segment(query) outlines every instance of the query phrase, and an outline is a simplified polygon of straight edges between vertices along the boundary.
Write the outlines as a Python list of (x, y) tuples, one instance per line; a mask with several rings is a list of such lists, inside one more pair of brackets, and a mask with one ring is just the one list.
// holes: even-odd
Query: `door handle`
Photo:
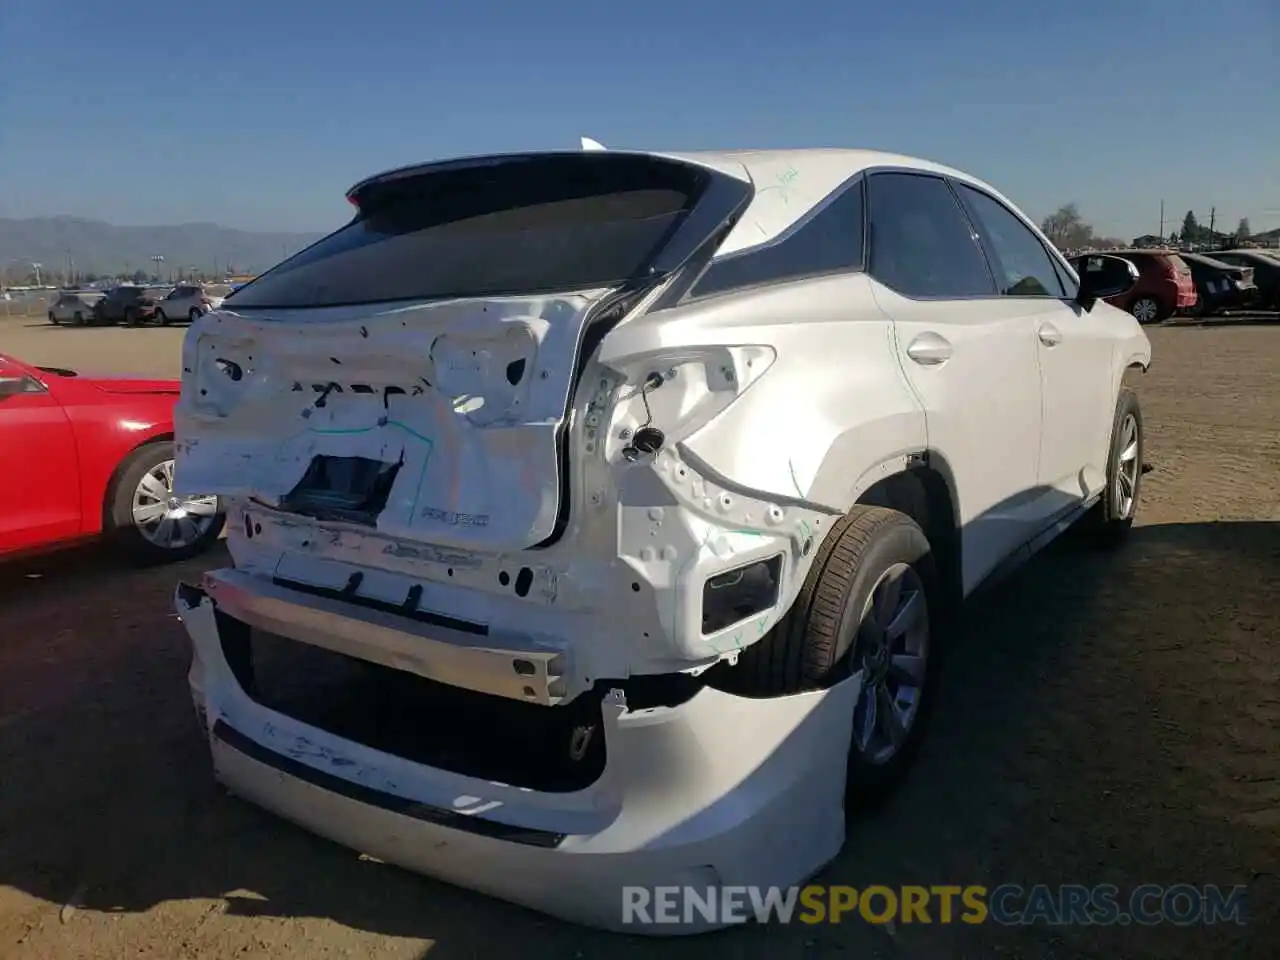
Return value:
[(940, 335), (930, 332), (925, 332), (916, 337), (909, 345), (906, 350), (907, 355), (914, 361), (922, 365), (935, 365), (942, 364), (952, 356), (953, 350), (952, 345)]
[(1060, 343), (1062, 339), (1061, 333), (1056, 327), (1049, 323), (1045, 323), (1038, 329), (1038, 336), (1041, 342), (1047, 346), (1051, 347)]

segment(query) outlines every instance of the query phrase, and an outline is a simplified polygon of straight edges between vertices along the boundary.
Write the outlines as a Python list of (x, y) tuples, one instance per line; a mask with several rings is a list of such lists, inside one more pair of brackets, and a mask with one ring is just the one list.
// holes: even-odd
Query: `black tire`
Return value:
[(73, 321), (74, 325), (79, 326), (85, 326), (85, 320), (83, 314), (78, 311), (73, 315)]
[[(1115, 546), (1124, 541), (1132, 527), (1140, 496), (1144, 470), (1145, 432), (1140, 405), (1136, 393), (1127, 387), (1121, 387), (1112, 426), (1107, 463), (1107, 481), (1102, 499), (1093, 510), (1090, 522), (1095, 540), (1102, 546)], [(1132, 478), (1132, 491), (1127, 491), (1128, 484), (1121, 469), (1125, 447), (1136, 442), (1136, 468), (1129, 474)], [(1132, 442), (1127, 439), (1125, 424), (1131, 417), (1136, 430), (1136, 437)], [(1127, 500), (1126, 493), (1131, 493)]]
[(194, 307), (189, 312), (189, 323), (195, 323), (202, 315), (202, 311)]
[[(1155, 297), (1143, 296), (1134, 301), (1130, 308), (1130, 312), (1142, 323), (1157, 323), (1165, 319), (1168, 314), (1166, 308)], [(1140, 305), (1146, 305), (1150, 304), (1149, 313), (1146, 307), (1140, 310)], [(1151, 318), (1146, 320), (1142, 319), (1144, 313)]]
[(863, 615), (881, 578), (900, 565), (910, 568), (922, 589), (927, 637), (918, 705), (904, 741), (888, 761), (872, 762), (852, 743), (848, 768), (848, 802), (852, 807), (875, 802), (886, 796), (907, 772), (925, 734), (935, 698), (943, 594), (931, 545), (921, 528), (907, 514), (881, 507), (856, 506), (848, 515), (837, 520), (824, 539), (790, 611), (765, 638), (745, 650), (733, 670), (737, 687), (754, 696), (779, 695), (828, 686), (848, 677), (861, 650)]
[(168, 326), (171, 322), (170, 318), (163, 311), (158, 309), (154, 315), (154, 319), (157, 324), (161, 326)]
[(225, 514), (219, 509), (210, 526), (191, 542), (172, 547), (161, 546), (144, 536), (133, 520), (133, 497), (145, 475), (162, 463), (174, 459), (174, 447), (172, 441), (156, 441), (144, 445), (133, 451), (120, 467), (107, 495), (105, 510), (106, 529), (109, 536), (123, 554), (139, 565), (151, 565), (187, 559), (206, 550), (216, 542), (225, 524)]
[(123, 325), (130, 327), (137, 325), (138, 320), (136, 311), (132, 308), (125, 308), (123, 315)]
[(59, 325), (59, 322), (53, 312), (49, 311), (47, 315), (48, 321), (53, 325)]

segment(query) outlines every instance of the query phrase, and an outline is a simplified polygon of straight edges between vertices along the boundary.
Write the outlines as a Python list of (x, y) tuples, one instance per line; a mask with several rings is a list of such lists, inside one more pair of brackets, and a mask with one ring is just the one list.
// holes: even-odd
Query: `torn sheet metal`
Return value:
[(188, 332), (183, 348), (184, 390), (176, 415), (178, 483), (184, 488), (277, 504), (297, 487), (317, 457), (361, 458), (401, 467), (374, 527), (385, 534), (447, 546), (520, 549), (547, 539), (554, 527), (561, 501), (556, 435), (568, 405), (576, 344), (598, 292), (560, 297), (453, 302), (397, 309), (317, 310), (302, 318), (284, 312), (259, 319), (220, 310), (202, 317)]

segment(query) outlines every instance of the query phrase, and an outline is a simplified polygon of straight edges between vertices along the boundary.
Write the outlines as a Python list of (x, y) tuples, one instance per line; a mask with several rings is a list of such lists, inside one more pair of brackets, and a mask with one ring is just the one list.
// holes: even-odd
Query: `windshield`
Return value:
[(361, 213), (349, 224), (231, 294), (226, 300), (229, 309), (315, 307), (416, 299), (444, 299), (577, 290), (619, 285), (642, 272), (703, 192), (706, 178), (690, 167), (619, 155), (608, 162), (570, 162), (559, 156), (408, 176), (373, 185), (361, 199)]

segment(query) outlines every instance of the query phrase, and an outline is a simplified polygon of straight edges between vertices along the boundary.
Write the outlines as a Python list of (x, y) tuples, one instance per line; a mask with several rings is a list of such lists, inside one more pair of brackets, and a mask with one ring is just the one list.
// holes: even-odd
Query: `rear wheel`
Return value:
[(829, 686), (861, 672), (862, 686), (850, 722), (852, 731), (847, 780), (849, 804), (856, 805), (881, 799), (903, 778), (915, 756), (928, 724), (936, 685), (937, 619), (942, 594), (930, 543), (921, 529), (907, 514), (880, 507), (857, 506), (829, 530), (790, 612), (762, 641), (746, 649), (735, 669), (755, 695), (776, 695)]
[(189, 322), (194, 323), (202, 317), (202, 312), (198, 308), (192, 307), (189, 313)]
[(48, 320), (51, 324), (55, 325), (59, 325), (59, 321), (55, 315), (53, 311), (49, 311), (47, 315)]
[(174, 449), (171, 441), (159, 441), (144, 445), (133, 452), (123, 465), (109, 495), (107, 510), (109, 532), (122, 551), (138, 563), (149, 564), (179, 560), (196, 555), (211, 546), (221, 533), (226, 520), (216, 497), (183, 498), (175, 496), (173, 489)]
[(167, 326), (171, 323), (170, 319), (163, 310), (158, 309), (154, 316), (156, 322), (162, 326)]
[(76, 326), (85, 326), (85, 320), (83, 314), (77, 310), (73, 316), (73, 321)]
[(123, 324), (126, 326), (134, 326), (137, 324), (138, 316), (137, 312), (132, 308), (125, 308), (123, 315)]
[(1141, 297), (1134, 302), (1131, 307), (1131, 312), (1140, 324), (1147, 324), (1154, 323), (1163, 318), (1163, 310), (1159, 302), (1154, 297)]

